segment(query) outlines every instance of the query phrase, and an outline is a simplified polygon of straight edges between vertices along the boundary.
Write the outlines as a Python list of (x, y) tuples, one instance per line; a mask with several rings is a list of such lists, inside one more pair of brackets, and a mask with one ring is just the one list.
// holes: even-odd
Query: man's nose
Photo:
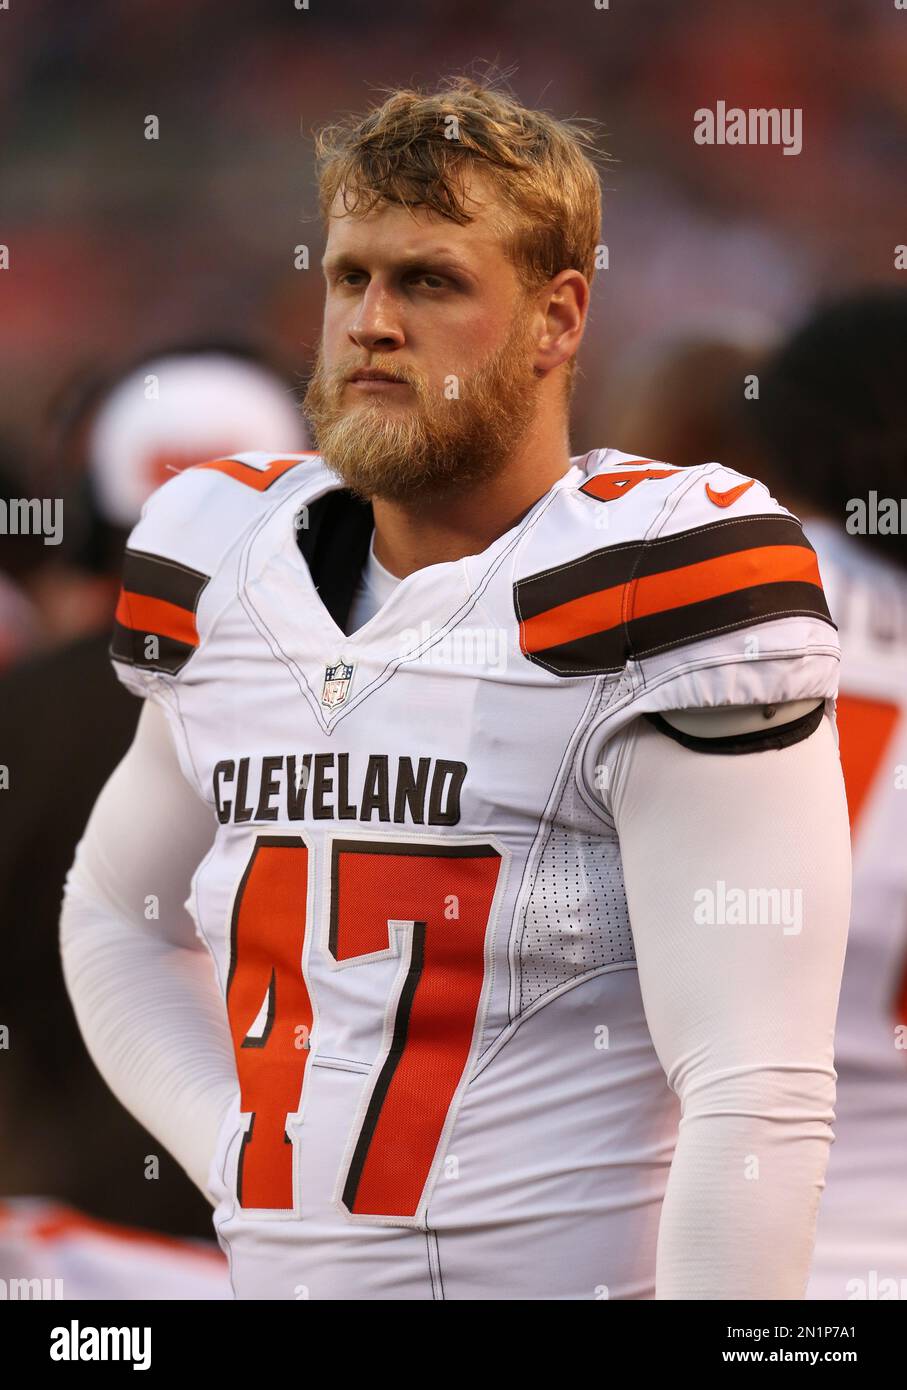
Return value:
[(405, 339), (393, 297), (380, 287), (371, 283), (360, 301), (355, 318), (348, 331), (352, 341), (365, 351), (391, 351), (403, 345)]

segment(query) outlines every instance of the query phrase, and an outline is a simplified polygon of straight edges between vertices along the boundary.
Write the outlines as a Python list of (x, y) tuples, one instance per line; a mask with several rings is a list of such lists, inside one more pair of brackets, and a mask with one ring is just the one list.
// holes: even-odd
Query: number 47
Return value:
[[(385, 958), (396, 953), (390, 922), (412, 923), (406, 971), (387, 1030), (387, 1043), (372, 1073), (371, 1089), (342, 1185), (342, 1204), (354, 1216), (415, 1217), (452, 1104), (470, 1055), (485, 978), (485, 943), (503, 855), (490, 844), (334, 840), (331, 845), (328, 953), (338, 965)], [(302, 837), (259, 835), (239, 885), (232, 910), (227, 1006), (241, 1092), (241, 1111), (252, 1115), (240, 1149), (236, 1199), (244, 1209), (293, 1210), (293, 1146), (286, 1129), (287, 1118), (301, 1107), (314, 1011), (302, 968), (308, 912), (308, 847)], [(453, 921), (445, 915), (445, 905), (455, 899), (459, 908)]]

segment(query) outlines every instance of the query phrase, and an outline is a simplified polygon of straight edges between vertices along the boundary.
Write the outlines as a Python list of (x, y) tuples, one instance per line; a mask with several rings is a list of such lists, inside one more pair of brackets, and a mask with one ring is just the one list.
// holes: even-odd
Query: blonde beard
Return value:
[(349, 367), (327, 371), (320, 346), (303, 405), (316, 445), (331, 470), (358, 496), (399, 501), (436, 498), (497, 476), (525, 434), (535, 413), (540, 382), (529, 365), (533, 342), (527, 313), (517, 313), (506, 341), (473, 374), (460, 380), (458, 399), (447, 399), (429, 387), (425, 377), (411, 368), (401, 371), (393, 358), (372, 357), (371, 368), (388, 371), (409, 383), (418, 398), (415, 406), (402, 415), (390, 414), (378, 397), (350, 409), (341, 403)]

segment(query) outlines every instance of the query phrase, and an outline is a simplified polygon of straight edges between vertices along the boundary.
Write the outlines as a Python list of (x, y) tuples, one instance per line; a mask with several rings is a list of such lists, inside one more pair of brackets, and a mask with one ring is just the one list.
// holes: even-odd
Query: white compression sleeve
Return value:
[[(208, 1198), (207, 1177), (218, 1128), (238, 1083), (224, 1004), (209, 955), (197, 937), (185, 904), (193, 872), (212, 844), (215, 830), (212, 814), (183, 776), (163, 711), (146, 700), (132, 746), (98, 796), (67, 878), (60, 923), (60, 947), (67, 989), (88, 1051), (115, 1096), (169, 1151)], [(158, 916), (145, 917), (151, 894), (157, 901)]]
[[(670, 1085), (680, 1098), (682, 1118), (659, 1229), (656, 1286), (657, 1299), (802, 1299), (805, 1293), (834, 1119), (833, 1037), (850, 908), (850, 845), (841, 769), (829, 721), (825, 717), (812, 735), (784, 749), (733, 755), (689, 750), (641, 718), (602, 757), (611, 767), (611, 802), (620, 842), (642, 994), (651, 1036)], [(734, 925), (734, 906), (742, 906), (744, 920)], [(731, 893), (745, 890), (745, 905)]]

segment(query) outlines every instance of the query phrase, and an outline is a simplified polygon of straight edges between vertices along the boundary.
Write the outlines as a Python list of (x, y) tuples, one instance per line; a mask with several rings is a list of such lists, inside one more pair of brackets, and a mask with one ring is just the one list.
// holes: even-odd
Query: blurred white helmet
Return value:
[(149, 359), (121, 380), (102, 401), (86, 438), (88, 467), (98, 510), (105, 521), (120, 528), (132, 528), (148, 495), (177, 471), (192, 464), (245, 451), (295, 454), (309, 448), (306, 426), (289, 384), (268, 367), (229, 352), (213, 350), (209, 352), (175, 352)]

